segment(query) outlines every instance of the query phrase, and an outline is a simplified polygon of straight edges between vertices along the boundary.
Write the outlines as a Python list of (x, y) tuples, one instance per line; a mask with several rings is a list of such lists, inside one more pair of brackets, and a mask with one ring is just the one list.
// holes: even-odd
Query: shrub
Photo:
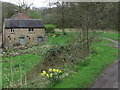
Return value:
[(55, 28), (56, 26), (51, 24), (47, 24), (45, 25), (46, 31), (46, 33), (55, 33)]

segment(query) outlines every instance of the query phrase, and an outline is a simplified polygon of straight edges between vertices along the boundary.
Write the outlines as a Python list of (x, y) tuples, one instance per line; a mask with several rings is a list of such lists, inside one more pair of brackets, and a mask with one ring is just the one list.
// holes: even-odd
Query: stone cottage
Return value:
[(45, 39), (45, 28), (43, 23), (41, 19), (31, 19), (31, 18), (27, 16), (26, 11), (24, 8), (21, 14), (20, 12), (19, 14), (18, 10), (15, 10), (15, 14), (9, 19), (5, 19), (4, 21), (3, 32), (3, 43), (5, 47), (12, 46), (16, 46), (23, 45), (21, 46), (28, 45), (32, 45), (30, 44), (34, 45), (42, 43)]

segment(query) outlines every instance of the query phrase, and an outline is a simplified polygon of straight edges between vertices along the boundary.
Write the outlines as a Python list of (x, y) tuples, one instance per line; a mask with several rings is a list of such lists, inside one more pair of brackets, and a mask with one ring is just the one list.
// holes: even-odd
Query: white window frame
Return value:
[(29, 31), (30, 32), (34, 32), (34, 28), (29, 28), (28, 32)]
[(14, 33), (15, 31), (12, 27), (11, 29), (11, 33)]

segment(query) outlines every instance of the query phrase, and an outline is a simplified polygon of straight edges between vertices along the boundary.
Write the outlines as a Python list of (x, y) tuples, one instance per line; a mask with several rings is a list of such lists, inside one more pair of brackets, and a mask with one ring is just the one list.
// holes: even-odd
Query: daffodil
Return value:
[(57, 70), (56, 68), (56, 72), (59, 72), (58, 68)]
[(54, 75), (51, 73), (50, 76), (51, 77)]
[(57, 69), (53, 69), (54, 73), (56, 70)]
[(49, 71), (52, 71), (52, 69), (49, 69)]
[(41, 76), (42, 74), (42, 76), (46, 74), (42, 73), (40, 73)]
[(56, 37), (56, 34), (55, 34), (51, 37)]
[(43, 71), (44, 76), (46, 73), (46, 71)]
[(62, 71), (59, 71), (60, 74)]
[(49, 77), (49, 74), (46, 74), (47, 77)]

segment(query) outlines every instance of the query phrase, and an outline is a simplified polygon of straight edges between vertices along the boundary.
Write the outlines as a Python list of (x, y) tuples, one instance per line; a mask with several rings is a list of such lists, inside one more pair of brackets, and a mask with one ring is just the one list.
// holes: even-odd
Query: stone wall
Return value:
[(45, 29), (43, 28), (34, 28), (34, 31), (32, 32), (29, 31), (29, 28), (15, 28), (13, 33), (12, 31), (11, 33), (11, 29), (5, 29), (4, 32), (4, 46), (13, 46), (19, 44), (19, 37), (24, 37), (25, 39), (25, 44), (34, 44), (32, 45), (37, 44), (37, 41), (38, 37), (43, 37), (44, 40), (45, 38)]

